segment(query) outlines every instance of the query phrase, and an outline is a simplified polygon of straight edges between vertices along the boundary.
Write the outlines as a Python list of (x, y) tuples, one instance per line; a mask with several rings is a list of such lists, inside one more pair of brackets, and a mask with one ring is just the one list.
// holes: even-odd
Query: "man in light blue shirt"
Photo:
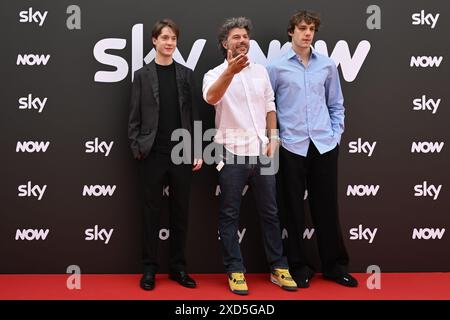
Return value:
[(280, 155), (280, 199), (286, 202), (286, 224), (288, 232), (287, 250), (291, 275), (299, 286), (307, 288), (315, 272), (306, 260), (304, 249), (303, 233), (305, 229), (305, 214), (303, 196), (307, 188), (312, 218), (315, 227), (324, 278), (349, 287), (356, 287), (359, 283), (347, 272), (349, 258), (343, 240), (338, 214), (337, 175), (339, 145), (344, 128), (344, 112), (343, 99), (338, 72), (335, 63), (329, 58), (316, 52), (311, 46), (314, 36), (320, 25), (320, 18), (315, 12), (299, 11), (291, 17), (288, 29), (288, 35), (293, 47), (284, 55), (267, 66), (269, 75), (275, 94), (281, 142)]

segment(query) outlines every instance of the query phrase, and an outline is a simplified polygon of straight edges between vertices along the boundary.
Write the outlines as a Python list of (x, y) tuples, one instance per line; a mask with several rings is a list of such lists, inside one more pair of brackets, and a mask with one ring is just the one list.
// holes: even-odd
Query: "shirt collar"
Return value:
[[(287, 59), (289, 60), (295, 57), (297, 57), (297, 53), (290, 47), (287, 53)], [(310, 58), (313, 59), (317, 58), (317, 52), (311, 45), (311, 53)]]

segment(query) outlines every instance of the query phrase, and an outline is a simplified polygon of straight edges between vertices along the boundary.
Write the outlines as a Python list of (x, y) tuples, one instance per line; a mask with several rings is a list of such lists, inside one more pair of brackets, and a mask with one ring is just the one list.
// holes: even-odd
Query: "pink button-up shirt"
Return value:
[[(274, 95), (267, 72), (265, 67), (261, 65), (252, 63), (239, 73), (235, 75), (224, 95), (215, 105), (215, 124), (217, 132), (214, 138), (215, 142), (224, 145), (226, 149), (234, 154), (241, 156), (257, 156), (263, 153), (267, 146), (268, 140), (266, 133), (266, 116), (268, 112), (276, 111), (274, 100)], [(203, 80), (203, 97), (206, 102), (206, 97), (209, 89), (225, 70), (229, 62), (225, 62), (206, 73)]]

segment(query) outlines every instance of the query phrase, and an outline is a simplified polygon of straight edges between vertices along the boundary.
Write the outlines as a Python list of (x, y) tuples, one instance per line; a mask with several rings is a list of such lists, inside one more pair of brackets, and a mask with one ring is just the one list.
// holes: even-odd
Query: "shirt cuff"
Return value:
[(271, 102), (267, 104), (266, 109), (266, 113), (273, 112), (271, 111), (276, 112), (276, 107), (274, 102)]

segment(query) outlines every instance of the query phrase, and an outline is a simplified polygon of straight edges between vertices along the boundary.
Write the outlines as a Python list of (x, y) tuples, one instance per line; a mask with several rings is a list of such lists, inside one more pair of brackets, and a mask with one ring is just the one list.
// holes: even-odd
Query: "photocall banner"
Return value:
[[(249, 54), (250, 60), (264, 65), (290, 48), (286, 32), (289, 17), (300, 8), (321, 12), (322, 25), (313, 42), (314, 49), (332, 58), (338, 67), (345, 100), (345, 131), (340, 145), (339, 174), (340, 218), (352, 272), (365, 272), (369, 266), (376, 265), (384, 272), (450, 271), (450, 216), (449, 123), (449, 54), (450, 6), (447, 1), (353, 1), (349, 0), (273, 1), (130, 0), (88, 1), (0, 1), (1, 66), (1, 90), (0, 241), (0, 273), (65, 273), (68, 266), (77, 264), (83, 273), (140, 273), (143, 235), (142, 197), (138, 182), (137, 164), (132, 156), (127, 137), (130, 92), (134, 72), (155, 58), (151, 40), (151, 30), (156, 20), (168, 17), (174, 19), (181, 28), (175, 60), (193, 70), (199, 89), (205, 72), (223, 62), (216, 40), (217, 29), (226, 17), (245, 16), (252, 20), (254, 28)], [(193, 178), (187, 249), (189, 273), (223, 273), (220, 241), (218, 237), (218, 183), (215, 165), (205, 165)], [(264, 254), (259, 221), (251, 188), (243, 189), (243, 201), (238, 235), (248, 272), (267, 272), (268, 268)], [(167, 272), (170, 227), (168, 217), (168, 186), (160, 190), (165, 198), (160, 234), (160, 271)], [(307, 242), (310, 259), (320, 270), (314, 226), (308, 216), (308, 225), (302, 234), (290, 235), (284, 230), (282, 236), (304, 237)], [(214, 108), (198, 99), (203, 131), (214, 127)], [(307, 200), (307, 193), (298, 196)]]

